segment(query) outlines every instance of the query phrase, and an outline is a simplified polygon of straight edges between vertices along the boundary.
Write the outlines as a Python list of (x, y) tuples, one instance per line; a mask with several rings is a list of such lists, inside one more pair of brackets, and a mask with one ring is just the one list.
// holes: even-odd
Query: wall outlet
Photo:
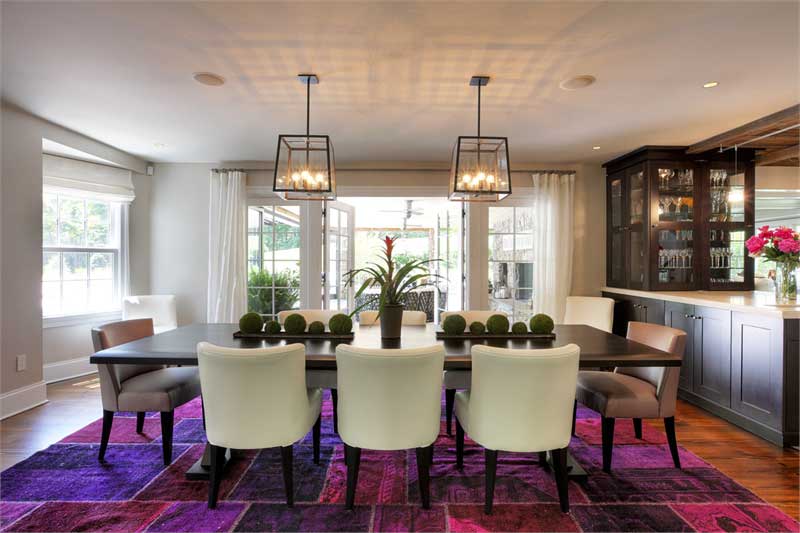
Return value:
[(19, 373), (26, 370), (26, 354), (21, 354), (16, 356), (16, 369)]

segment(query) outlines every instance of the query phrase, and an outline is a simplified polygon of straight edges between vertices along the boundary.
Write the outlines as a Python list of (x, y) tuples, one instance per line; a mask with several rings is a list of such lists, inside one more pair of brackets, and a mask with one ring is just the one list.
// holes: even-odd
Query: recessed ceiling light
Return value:
[(193, 74), (193, 79), (199, 83), (210, 86), (220, 86), (224, 84), (225, 80), (223, 77), (213, 73), (207, 72), (197, 72)]
[(593, 146), (592, 149), (595, 150), (599, 150), (602, 148), (599, 146)]
[(596, 77), (589, 75), (581, 75), (569, 79), (563, 80), (559, 85), (560, 88), (566, 90), (576, 90), (584, 88), (589, 86), (596, 82)]
[(155, 148), (160, 149), (166, 148), (166, 144), (161, 142), (154, 142), (153, 145)]
[(716, 81), (711, 81), (703, 84), (703, 88), (713, 88), (718, 86), (720, 84)]

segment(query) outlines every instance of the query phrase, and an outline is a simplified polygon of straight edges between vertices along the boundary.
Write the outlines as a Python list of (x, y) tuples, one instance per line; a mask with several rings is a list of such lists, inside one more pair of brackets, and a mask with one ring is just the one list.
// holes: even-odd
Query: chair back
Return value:
[(315, 321), (319, 321), (327, 326), (331, 317), (341, 312), (337, 310), (313, 309), (298, 309), (294, 310), (288, 310), (278, 312), (277, 320), (282, 325), (287, 317), (293, 314), (299, 314), (303, 316), (308, 324)]
[(425, 447), (435, 442), (440, 430), (442, 376), (445, 349), (440, 345), (408, 349), (369, 349), (340, 344), (336, 349), (338, 400), (338, 428), (341, 439), (350, 446), (376, 450), (394, 450)]
[(138, 295), (125, 297), (122, 303), (122, 315), (124, 320), (144, 318), (151, 318), (153, 321), (153, 328), (155, 333), (159, 333), (177, 328), (176, 296), (172, 295)]
[(566, 309), (563, 324), (584, 325), (588, 325), (607, 332), (611, 333), (613, 324), (614, 300), (610, 298), (598, 297), (568, 296), (566, 302)]
[[(402, 320), (402, 325), (416, 326), (421, 325), (425, 325), (427, 322), (427, 314), (423, 311), (403, 311)], [(371, 326), (380, 325), (379, 311), (364, 311), (359, 313), (359, 324), (363, 326)]]
[(309, 404), (305, 375), (305, 349), (303, 344), (290, 344), (285, 346), (251, 349), (237, 349), (221, 347), (202, 341), (197, 347), (199, 372), (205, 415), (206, 434), (209, 442), (217, 446), (238, 449), (250, 449), (286, 446), (302, 438), (308, 430), (306, 421)]
[[(656, 394), (659, 401), (659, 410), (662, 417), (674, 416), (680, 372), (680, 367), (617, 367), (615, 372), (636, 377), (653, 385), (656, 389)], [(685, 349), (687, 336), (685, 332), (681, 330), (661, 325), (639, 322), (628, 322), (627, 338), (648, 346), (677, 355), (683, 356)]]
[[(96, 327), (91, 330), (94, 350), (99, 351), (154, 335), (152, 318), (145, 318), (113, 322)], [(102, 403), (105, 410), (118, 411), (117, 398), (121, 389), (121, 383), (130, 378), (148, 372), (164, 368), (164, 365), (100, 364), (97, 370), (100, 378)]]
[(534, 452), (564, 448), (570, 443), (573, 409), (579, 364), (580, 347), (570, 344), (562, 347), (550, 349), (508, 349), (478, 345), (472, 347), (472, 378), (469, 402), (469, 435), (488, 449), (519, 452)]
[(455, 315), (461, 315), (465, 320), (468, 328), (472, 322), (478, 321), (485, 324), (490, 317), (497, 314), (507, 316), (507, 314), (501, 311), (493, 310), (462, 310), (458, 311), (446, 311), (441, 313), (440, 318), (440, 323), (443, 323), (448, 316)]

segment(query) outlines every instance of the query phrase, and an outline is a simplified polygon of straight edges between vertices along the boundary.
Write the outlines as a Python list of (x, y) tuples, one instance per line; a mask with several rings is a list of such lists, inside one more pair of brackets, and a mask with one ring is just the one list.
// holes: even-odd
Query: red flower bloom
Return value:
[(386, 253), (388, 257), (391, 257), (394, 244), (394, 243), (397, 239), (397, 237), (391, 237), (387, 236), (384, 238), (384, 242), (386, 249)]
[(781, 239), (793, 239), (795, 233), (789, 228), (782, 226), (774, 230), (773, 233), (774, 237)]
[(748, 239), (745, 243), (747, 249), (750, 255), (758, 255), (762, 250), (768, 241), (760, 235), (754, 235)]
[(792, 254), (800, 252), (800, 241), (790, 238), (786, 238), (781, 240), (778, 244), (778, 249), (782, 252), (789, 254)]
[(773, 235), (773, 231), (771, 231), (769, 226), (767, 225), (766, 225), (760, 228), (759, 229), (759, 234), (758, 236), (762, 239), (767, 239), (772, 237)]

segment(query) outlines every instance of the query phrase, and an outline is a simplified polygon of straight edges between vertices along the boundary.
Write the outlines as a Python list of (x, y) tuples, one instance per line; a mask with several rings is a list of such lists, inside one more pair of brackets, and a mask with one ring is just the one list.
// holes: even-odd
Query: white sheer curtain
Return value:
[(209, 232), (209, 260), (207, 317), (208, 323), (236, 323), (246, 310), (247, 234), (246, 174), (238, 171), (223, 172), (211, 172), (210, 183)]
[(534, 232), (533, 255), (534, 270), (533, 283), (533, 306), (536, 313), (545, 313), (551, 316), (557, 324), (564, 318), (566, 297), (570, 294), (572, 277), (573, 237), (573, 221), (574, 173), (550, 172), (543, 171), (533, 174), (534, 200)]

